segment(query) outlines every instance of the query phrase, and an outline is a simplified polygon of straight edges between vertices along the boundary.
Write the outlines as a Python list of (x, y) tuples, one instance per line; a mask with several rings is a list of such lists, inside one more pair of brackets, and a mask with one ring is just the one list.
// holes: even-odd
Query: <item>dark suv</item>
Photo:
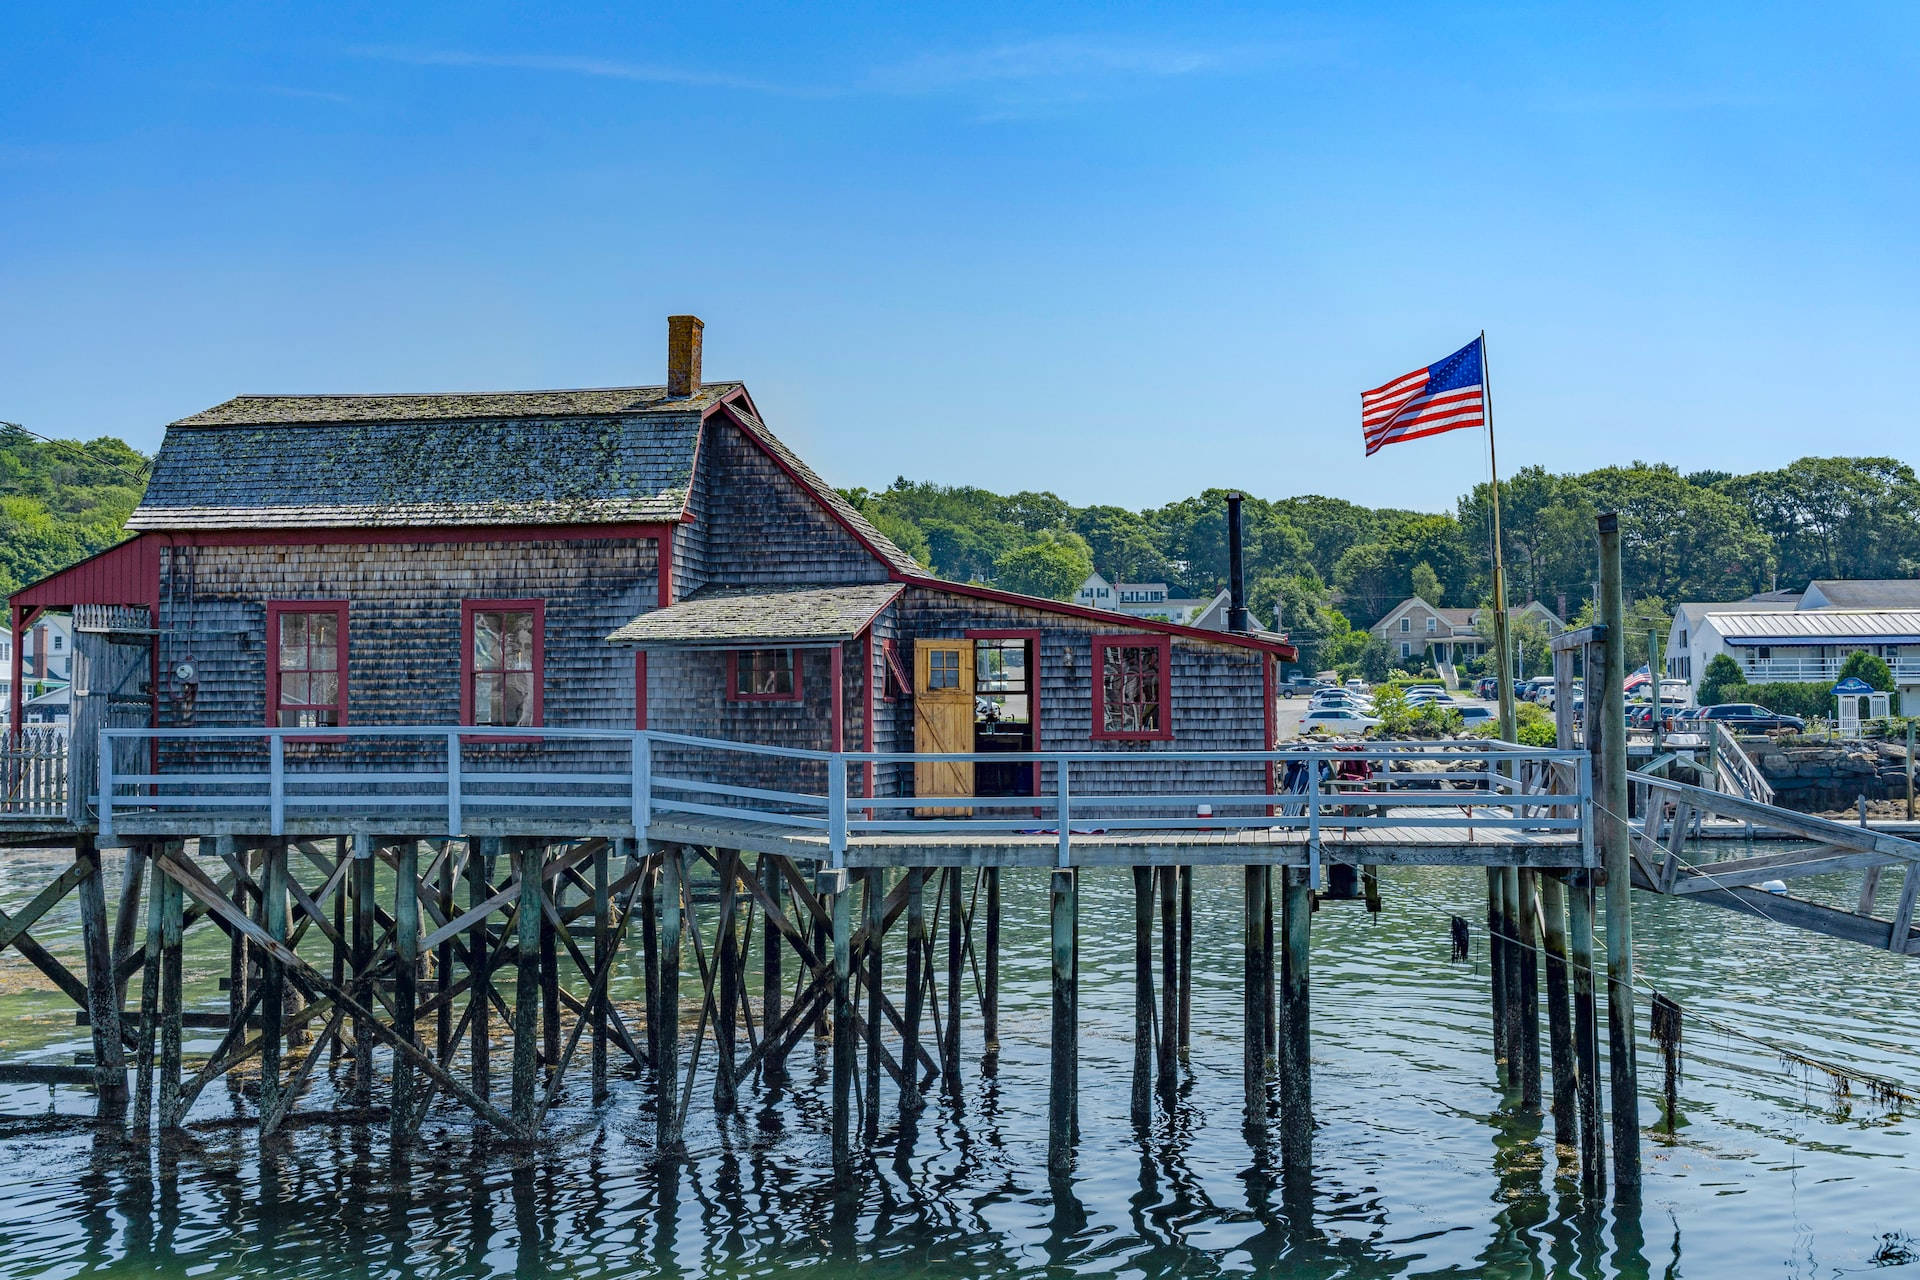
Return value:
[(1698, 719), (1716, 721), (1726, 724), (1729, 728), (1753, 731), (1789, 730), (1800, 731), (1806, 729), (1805, 721), (1799, 717), (1777, 713), (1756, 704), (1744, 703), (1729, 703), (1702, 708), (1698, 714)]

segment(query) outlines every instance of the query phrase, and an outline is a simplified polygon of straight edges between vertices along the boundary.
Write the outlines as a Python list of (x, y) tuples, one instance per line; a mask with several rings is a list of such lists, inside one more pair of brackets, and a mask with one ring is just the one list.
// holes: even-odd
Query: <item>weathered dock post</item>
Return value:
[(540, 1057), (551, 1074), (558, 1071), (562, 1039), (557, 930), (554, 919), (548, 914), (563, 905), (564, 881), (556, 876), (550, 887), (545, 882), (544, 861), (550, 850), (543, 840), (539, 849), (541, 866), (538, 927), (539, 950), (538, 958), (541, 1043)]
[[(880, 1107), (883, 1006), (882, 971), (883, 933), (885, 925), (884, 874), (879, 868), (868, 868), (864, 876), (864, 921), (866, 936), (864, 957), (865, 1005), (865, 1051), (862, 1137), (870, 1149), (878, 1140)], [(908, 1073), (916, 1068), (910, 1059), (902, 1066)]]
[(1161, 938), (1161, 1007), (1157, 1048), (1157, 1085), (1162, 1096), (1162, 1107), (1170, 1113), (1175, 1103), (1177, 1090), (1178, 1037), (1180, 984), (1179, 978), (1178, 873), (1174, 866), (1158, 868)]
[(1073, 1142), (1077, 1121), (1077, 986), (1074, 957), (1077, 922), (1077, 874), (1073, 868), (1061, 867), (1052, 871), (1049, 894), (1051, 1013), (1048, 1168), (1055, 1176), (1069, 1173), (1073, 1160)]
[(1135, 1126), (1143, 1128), (1150, 1124), (1152, 1116), (1151, 1079), (1154, 1037), (1153, 966), (1152, 945), (1154, 889), (1154, 870), (1149, 866), (1137, 865), (1132, 868), (1134, 887), (1134, 1009), (1131, 1117)]
[(1262, 972), (1265, 939), (1267, 935), (1266, 914), (1270, 900), (1267, 886), (1269, 867), (1250, 863), (1244, 869), (1243, 1066), (1245, 1122), (1250, 1138), (1257, 1147), (1265, 1144), (1268, 1114), (1266, 1082), (1266, 1033), (1267, 1013), (1264, 1007), (1267, 985)]
[[(491, 930), (486, 915), (476, 915), (468, 930), (468, 978), (470, 1074), (473, 1091), (484, 1099), (490, 1094), (490, 1027), (492, 984)], [(469, 913), (479, 912), (494, 897), (490, 882), (501, 846), (499, 837), (483, 837), (472, 842), (466, 869)], [(356, 973), (368, 963), (362, 956), (360, 934), (356, 932)], [(361, 918), (356, 907), (356, 922)], [(365, 944), (370, 947), (370, 933)], [(356, 1042), (362, 1041), (356, 1031)]]
[(1279, 1045), (1284, 1058), (1280, 1074), (1282, 1163), (1289, 1175), (1300, 1176), (1310, 1172), (1312, 1160), (1311, 1053), (1309, 958), (1310, 947), (1311, 887), (1307, 868), (1286, 868), (1283, 873), (1282, 930), (1284, 941), (1282, 990), (1283, 994), (1284, 1032)]
[(102, 864), (93, 836), (81, 835), (76, 842), (75, 860), (80, 879), (76, 887), (81, 920), (87, 1004), (94, 1058), (93, 1063), (98, 1116), (117, 1122), (124, 1117), (127, 1099), (127, 1084), (118, 993), (106, 911)]
[(169, 875), (161, 877), (157, 887), (161, 896), (160, 1005), (161, 1026), (159, 1052), (158, 1109), (162, 1129), (175, 1129), (181, 1125), (183, 994), (183, 895), (179, 882)]
[(945, 998), (945, 1020), (942, 1059), (942, 1076), (950, 1104), (957, 1114), (961, 1109), (963, 1095), (960, 1066), (962, 1000), (961, 996), (966, 922), (962, 902), (962, 869), (957, 866), (947, 869), (948, 905)]
[(659, 909), (660, 913), (655, 1077), (657, 1148), (663, 1156), (678, 1153), (682, 1143), (682, 1120), (678, 1099), (680, 966), (682, 945), (684, 852), (679, 846), (664, 846), (660, 853)]
[(1576, 1148), (1578, 1141), (1575, 1107), (1576, 1074), (1568, 970), (1569, 953), (1566, 886), (1559, 872), (1542, 872), (1539, 879), (1539, 896), (1543, 917), (1552, 1094), (1551, 1109), (1556, 1145), (1567, 1149)]
[[(604, 842), (595, 851), (592, 858), (593, 960), (596, 975), (610, 968), (613, 946), (613, 926), (610, 890), (612, 849), (611, 842)], [(591, 1027), (590, 1058), (591, 1100), (597, 1105), (609, 1097), (607, 1038), (609, 1014), (608, 982), (596, 982), (590, 996), (588, 1012)]]
[(852, 1115), (856, 1049), (851, 968), (852, 915), (851, 888), (845, 871), (822, 871), (823, 888), (831, 894), (833, 969), (831, 1098), (831, 1142), (832, 1164), (837, 1185), (844, 1190), (852, 1171)]
[(902, 1117), (911, 1117), (922, 1108), (920, 1052), (928, 961), (928, 947), (923, 868), (911, 867), (906, 870), (906, 898), (907, 928), (905, 970), (905, 1007), (903, 1027), (901, 1094), (900, 1102)]
[(1539, 902), (1535, 871), (1518, 868), (1514, 873), (1517, 891), (1517, 932), (1518, 983), (1516, 993), (1521, 1105), (1524, 1111), (1538, 1113), (1542, 1100), (1539, 1012)]
[(1572, 972), (1576, 1102), (1583, 1189), (1597, 1196), (1605, 1187), (1604, 1129), (1599, 1096), (1599, 1064), (1596, 983), (1593, 941), (1593, 913), (1594, 895), (1591, 872), (1584, 870), (1570, 874), (1568, 888), (1570, 965)]
[[(410, 1044), (417, 1044), (416, 1025), (417, 980), (420, 941), (418, 887), (420, 841), (408, 839), (397, 844), (394, 908), (395, 985), (393, 1010), (396, 1032)], [(396, 1155), (406, 1147), (412, 1130), (411, 1119), (414, 1102), (415, 1071), (412, 1062), (402, 1052), (394, 1052), (392, 1066), (391, 1102), (389, 1116), (390, 1146)]]
[(1507, 1082), (1509, 1044), (1507, 1020), (1508, 1004), (1508, 946), (1504, 902), (1503, 871), (1496, 867), (1486, 867), (1485, 872), (1487, 887), (1486, 931), (1488, 939), (1489, 979), (1492, 1019), (1492, 1045), (1498, 1083), (1504, 1088)]
[(158, 1027), (162, 903), (163, 893), (160, 885), (167, 877), (156, 868), (147, 897), (147, 925), (142, 966), (141, 998), (138, 1012), (137, 1041), (132, 1124), (134, 1132), (143, 1138), (148, 1135), (153, 1121), (153, 1074), (155, 1065)]
[(1599, 515), (1601, 617), (1607, 628), (1600, 704), (1593, 720), (1602, 742), (1602, 774), (1595, 788), (1600, 802), (1594, 823), (1606, 876), (1606, 913), (1610, 1087), (1613, 1118), (1613, 1161), (1616, 1192), (1622, 1196), (1636, 1196), (1640, 1186), (1640, 1138), (1638, 1122), (1631, 899), (1631, 835), (1628, 823), (1627, 745), (1624, 725), (1625, 619), (1618, 513), (1604, 512)]
[[(435, 951), (434, 962), (436, 997), (436, 1053), (443, 1067), (451, 1062), (454, 1051), (454, 1006), (457, 939), (450, 933), (444, 937)], [(438, 841), (437, 911), (440, 921), (448, 921), (456, 917), (453, 841)], [(346, 857), (345, 842), (337, 843), (336, 856)], [(336, 904), (344, 907), (344, 897), (336, 894)]]
[(736, 915), (739, 853), (734, 849), (721, 849), (715, 861), (718, 873), (718, 920), (716, 924), (713, 961), (717, 991), (714, 1023), (715, 1063), (713, 1094), (714, 1107), (721, 1112), (733, 1111), (737, 1101), (737, 1053), (738, 1007), (741, 976)]
[(1189, 865), (1178, 868), (1180, 890), (1179, 945), (1179, 985), (1178, 1054), (1183, 1063), (1189, 1061), (1191, 1042), (1193, 916), (1193, 867)]
[(509, 841), (518, 874), (517, 941), (510, 1106), (512, 1122), (522, 1138), (531, 1138), (538, 1104), (536, 1091), (540, 1028), (539, 1013), (542, 980), (541, 967), (543, 872), (546, 849), (538, 839), (520, 837)]
[(983, 1052), (988, 1059), (996, 1058), (999, 1051), (999, 987), (1001, 928), (1001, 873), (998, 867), (983, 868), (986, 914), (981, 1001)]
[(774, 1029), (780, 1026), (783, 1003), (783, 950), (786, 942), (778, 924), (784, 911), (782, 903), (782, 879), (774, 859), (764, 853), (758, 861), (756, 875), (765, 897), (763, 917), (761, 964), (763, 1048), (761, 1064), (762, 1080), (770, 1086), (777, 1086), (785, 1081), (785, 1034), (775, 1034)]
[[(262, 957), (263, 998), (261, 1004), (261, 1077), (259, 1107), (262, 1117), (280, 1110), (280, 1076), (287, 977), (286, 966), (269, 952)], [(267, 844), (264, 856), (262, 922), (271, 942), (283, 945), (288, 940), (287, 886), (288, 874), (288, 840), (278, 837)], [(157, 879), (156, 884), (177, 884), (172, 875), (164, 872)]]

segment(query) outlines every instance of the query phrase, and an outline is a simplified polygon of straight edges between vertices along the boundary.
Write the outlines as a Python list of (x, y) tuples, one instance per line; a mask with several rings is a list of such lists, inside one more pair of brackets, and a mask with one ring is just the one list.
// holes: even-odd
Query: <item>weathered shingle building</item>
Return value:
[[(239, 397), (170, 425), (128, 542), (16, 596), (15, 608), (138, 605), (152, 619), (151, 720), (162, 726), (492, 725), (654, 729), (767, 744), (876, 751), (1261, 748), (1272, 743), (1272, 664), (1293, 651), (1267, 637), (1200, 630), (938, 580), (894, 545), (768, 430), (743, 384), (702, 382), (697, 319), (671, 318), (667, 386), (495, 394)], [(1026, 794), (1042, 784), (1042, 769), (1013, 763), (862, 779), (880, 794)]]

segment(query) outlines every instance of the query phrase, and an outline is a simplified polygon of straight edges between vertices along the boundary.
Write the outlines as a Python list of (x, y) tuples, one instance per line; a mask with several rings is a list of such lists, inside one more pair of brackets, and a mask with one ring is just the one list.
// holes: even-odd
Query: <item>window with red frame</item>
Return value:
[(347, 720), (346, 606), (345, 602), (275, 602), (268, 605), (268, 724), (280, 727), (322, 727), (343, 725)]
[(1170, 641), (1167, 637), (1098, 636), (1094, 638), (1094, 682), (1093, 735), (1096, 739), (1146, 740), (1172, 738), (1169, 680)]
[(790, 649), (755, 649), (729, 652), (728, 698), (734, 701), (798, 701), (802, 695), (795, 651)]
[(465, 723), (477, 726), (536, 727), (542, 724), (544, 645), (544, 605), (538, 601), (468, 601), (464, 607), (463, 708)]

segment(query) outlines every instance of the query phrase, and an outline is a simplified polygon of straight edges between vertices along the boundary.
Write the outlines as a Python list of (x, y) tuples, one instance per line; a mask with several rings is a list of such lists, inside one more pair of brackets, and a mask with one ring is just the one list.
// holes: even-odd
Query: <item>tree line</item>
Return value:
[[(1892, 578), (1920, 576), (1920, 477), (1893, 457), (1808, 457), (1771, 472), (1681, 472), (1673, 466), (1640, 462), (1573, 474), (1528, 467), (1501, 483), (1502, 544), (1513, 604), (1535, 599), (1573, 615), (1587, 614), (1597, 574), (1596, 513), (1613, 509), (1620, 517), (1624, 583), (1634, 621), (1663, 633), (1672, 605), (1685, 600), (1732, 600), (1775, 587), (1798, 589), (1817, 578)], [(1077, 507), (1049, 492), (995, 493), (985, 489), (899, 479), (883, 490), (845, 490), (846, 496), (904, 549), (942, 576), (1058, 599), (1067, 599), (1095, 567), (1111, 581), (1166, 582), (1174, 595), (1208, 598), (1227, 583), (1226, 488), (1141, 511), (1109, 505)], [(1349, 657), (1366, 643), (1360, 634), (1411, 593), (1443, 606), (1477, 607), (1490, 597), (1491, 493), (1484, 482), (1441, 514), (1365, 505), (1319, 495), (1266, 499), (1249, 493), (1242, 510), (1249, 604), (1263, 622), (1291, 633), (1308, 658)], [(1646, 641), (1640, 636), (1630, 659), (1645, 661)]]
[(89, 442), (40, 440), (15, 426), (0, 424), (0, 597), (10, 597), (22, 587), (127, 538), (125, 523), (140, 500), (147, 458), (117, 438), (103, 437)]

